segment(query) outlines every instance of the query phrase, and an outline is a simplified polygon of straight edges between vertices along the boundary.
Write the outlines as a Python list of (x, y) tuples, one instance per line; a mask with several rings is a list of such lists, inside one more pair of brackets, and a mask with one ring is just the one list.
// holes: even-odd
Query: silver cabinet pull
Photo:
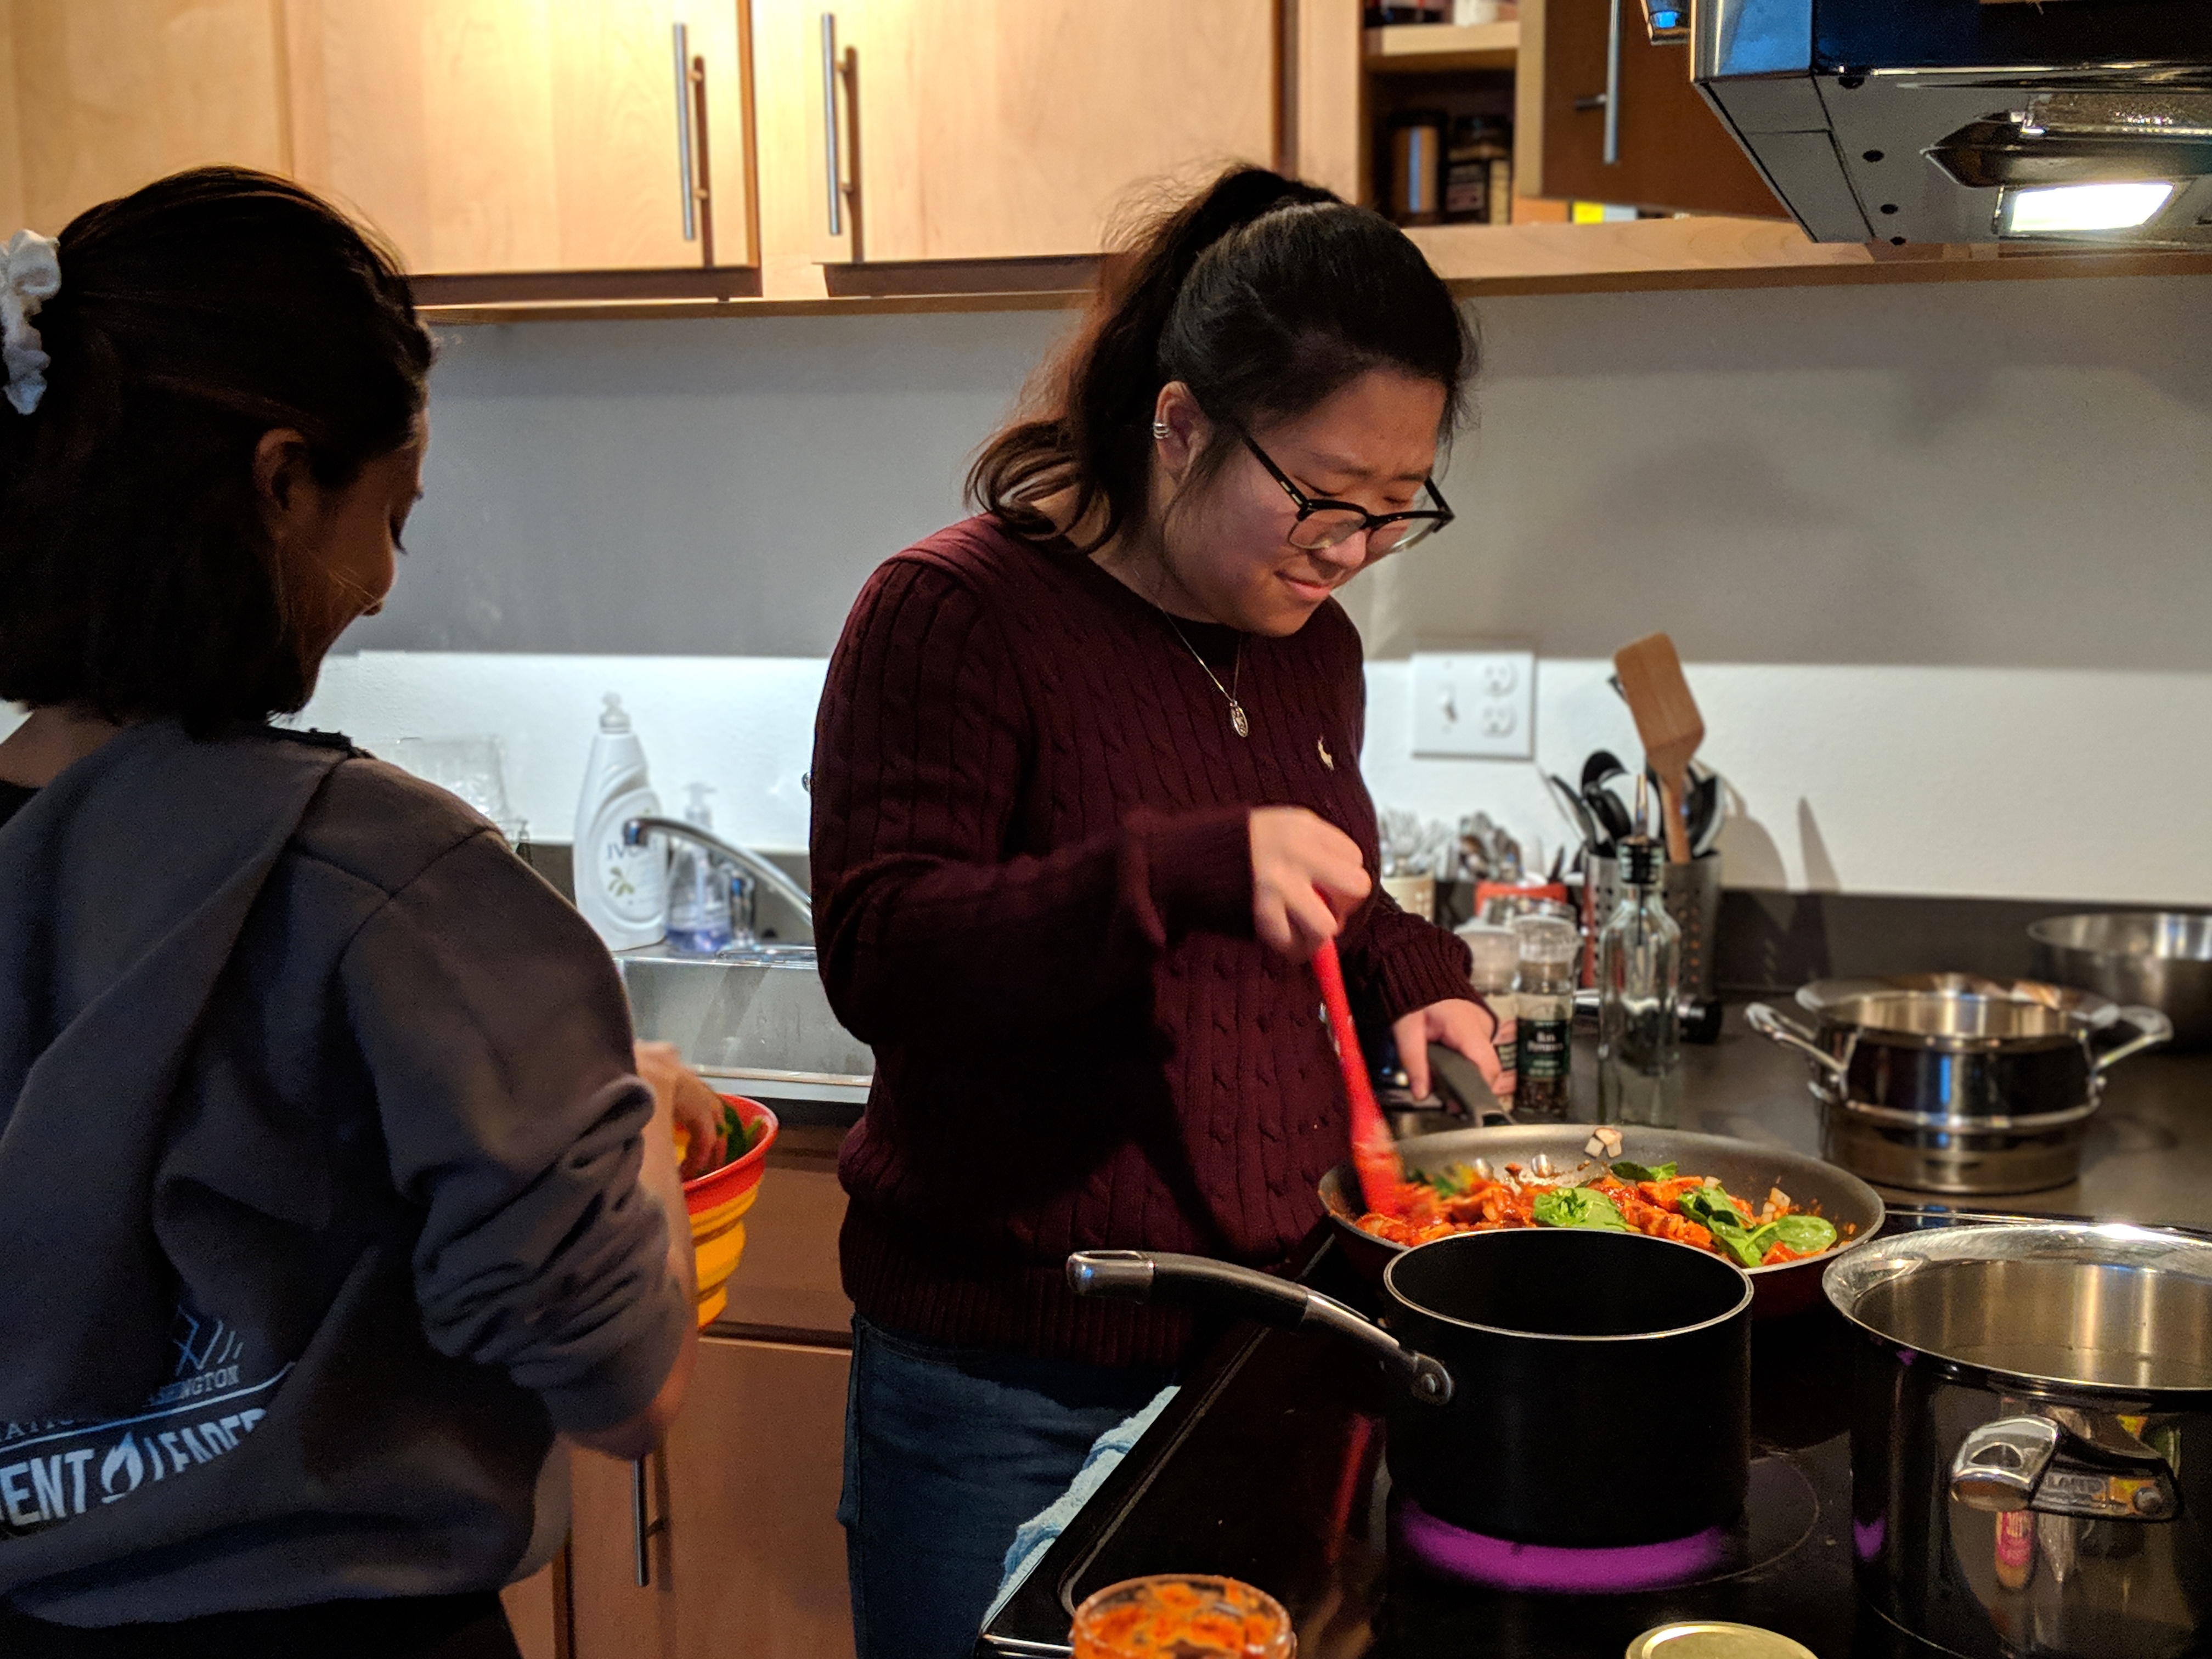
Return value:
[(648, 1458), (641, 1458), (633, 1462), (632, 1487), (635, 1584), (644, 1589), (651, 1587), (651, 1540), (667, 1532), (667, 1518), (665, 1513), (647, 1523)]
[(1616, 165), (1620, 159), (1620, 94), (1622, 0), (1609, 0), (1607, 82), (1605, 96), (1602, 161), (1606, 165)]
[(688, 26), (680, 21), (672, 26), (679, 175), (684, 240), (698, 240), (698, 200), (696, 170), (691, 58), (688, 47)]
[(709, 267), (714, 264), (714, 239), (708, 137), (707, 67), (704, 57), (693, 57), (689, 49), (687, 25), (679, 21), (673, 25), (679, 169), (684, 240), (701, 243), (702, 263)]
[(821, 44), (828, 231), (832, 237), (843, 234), (841, 150), (836, 97), (838, 61), (836, 14), (824, 12), (821, 17)]

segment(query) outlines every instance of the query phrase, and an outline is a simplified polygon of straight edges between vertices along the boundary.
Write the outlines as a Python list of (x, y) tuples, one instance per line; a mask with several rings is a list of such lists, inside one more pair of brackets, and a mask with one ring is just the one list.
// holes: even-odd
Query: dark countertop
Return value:
[[(980, 1655), (1066, 1654), (1066, 1607), (1095, 1588), (1150, 1571), (1218, 1571), (1257, 1582), (1285, 1600), (1299, 1627), (1301, 1659), (1429, 1659), (1619, 1655), (1637, 1632), (1681, 1617), (1730, 1619), (1789, 1633), (1825, 1659), (1901, 1659), (1933, 1653), (1867, 1612), (1854, 1595), (1849, 1539), (1847, 1339), (1842, 1321), (1824, 1305), (1754, 1329), (1754, 1489), (1796, 1494), (1765, 1506), (1765, 1565), (1681, 1590), (1587, 1598), (1515, 1595), (1441, 1583), (1401, 1559), (1390, 1545), (1387, 1478), (1380, 1473), (1386, 1403), (1379, 1371), (1351, 1345), (1243, 1325), (1227, 1333), (1194, 1371), (1176, 1399), (984, 1632)], [(2086, 1144), (2081, 1179), (2065, 1188), (2000, 1199), (1951, 1200), (1956, 1207), (2074, 1213), (2139, 1222), (2212, 1227), (2212, 1057), (2151, 1053), (2116, 1066)], [(1820, 1123), (1802, 1060), (1750, 1032), (1732, 1007), (1717, 1044), (1686, 1047), (1682, 1127), (1818, 1154)], [(1332, 1295), (1371, 1310), (1374, 1295), (1327, 1245), (1315, 1255), (1304, 1277)], [(1595, 1055), (1577, 1042), (1572, 1115), (1591, 1120)], [(1586, 1449), (1563, 1449), (1563, 1468), (1590, 1468)], [(1927, 1194), (1884, 1194), (1908, 1204), (1930, 1204)]]
[[(1988, 1201), (2008, 1209), (2079, 1214), (2140, 1223), (2212, 1226), (2212, 1054), (2172, 1054), (2154, 1049), (2119, 1062), (2107, 1074), (2104, 1106), (2089, 1124), (2080, 1181), (2066, 1187)], [(1717, 1043), (1685, 1046), (1684, 1108), (1680, 1127), (1816, 1154), (1820, 1152), (1819, 1113), (1808, 1090), (1807, 1062), (1747, 1030), (1739, 1006), (1730, 1006)], [(1595, 1119), (1595, 1049), (1589, 1040), (1578, 1038), (1573, 1073), (1574, 1116), (1581, 1121)], [(1913, 1202), (1942, 1201), (1883, 1188), (1883, 1197)], [(1987, 1207), (1984, 1200), (1949, 1200), (1959, 1207)]]

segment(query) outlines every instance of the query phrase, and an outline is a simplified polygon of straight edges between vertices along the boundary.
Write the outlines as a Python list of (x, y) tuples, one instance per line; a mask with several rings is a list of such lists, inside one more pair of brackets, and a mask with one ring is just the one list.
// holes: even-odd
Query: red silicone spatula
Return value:
[(1401, 1213), (1402, 1170), (1393, 1137), (1376, 1101), (1350, 1009), (1336, 947), (1333, 940), (1322, 942), (1311, 961), (1329, 1021), (1350, 1107), (1352, 1155), (1364, 1201), (1370, 1211), (1394, 1217)]

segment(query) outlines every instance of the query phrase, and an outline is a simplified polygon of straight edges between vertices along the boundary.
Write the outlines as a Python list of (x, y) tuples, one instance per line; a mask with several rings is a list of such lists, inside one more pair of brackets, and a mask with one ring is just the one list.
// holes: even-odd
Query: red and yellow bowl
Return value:
[(763, 1103), (744, 1097), (724, 1096), (746, 1125), (764, 1121), (765, 1132), (750, 1151), (733, 1161), (683, 1183), (696, 1262), (698, 1324), (703, 1328), (720, 1315), (727, 1301), (727, 1282), (738, 1264), (746, 1241), (743, 1218), (756, 1200), (767, 1154), (780, 1131), (776, 1116)]

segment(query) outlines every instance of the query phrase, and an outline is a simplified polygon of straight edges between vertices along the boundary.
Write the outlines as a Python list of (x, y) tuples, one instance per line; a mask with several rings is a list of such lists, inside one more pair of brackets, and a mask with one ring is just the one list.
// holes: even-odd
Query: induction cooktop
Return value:
[[(1300, 1631), (1300, 1659), (1455, 1659), (1620, 1655), (1639, 1632), (1674, 1620), (1723, 1619), (1782, 1632), (1826, 1659), (1920, 1659), (1940, 1650), (1897, 1630), (1858, 1601), (1853, 1584), (1850, 1517), (1848, 1328), (1824, 1302), (1805, 1313), (1753, 1327), (1753, 1477), (1746, 1516), (1736, 1528), (1638, 1552), (1534, 1551), (1456, 1531), (1392, 1496), (1382, 1456), (1387, 1382), (1360, 1350), (1314, 1335), (1241, 1327), (1226, 1333), (1161, 1418), (998, 1612), (978, 1640), (979, 1656), (1065, 1656), (1071, 1609), (1093, 1590), (1128, 1577), (1168, 1571), (1225, 1573), (1262, 1586), (1285, 1602)], [(1632, 1423), (1595, 1426), (1588, 1443), (1559, 1448), (1560, 1479), (1586, 1483), (1598, 1503), (1610, 1485), (1665, 1479), (1667, 1448), (1640, 1443)], [(1324, 1243), (1302, 1275), (1317, 1289), (1371, 1310), (1375, 1293)], [(1905, 1209), (1892, 1226), (1948, 1225), (1966, 1212)]]

